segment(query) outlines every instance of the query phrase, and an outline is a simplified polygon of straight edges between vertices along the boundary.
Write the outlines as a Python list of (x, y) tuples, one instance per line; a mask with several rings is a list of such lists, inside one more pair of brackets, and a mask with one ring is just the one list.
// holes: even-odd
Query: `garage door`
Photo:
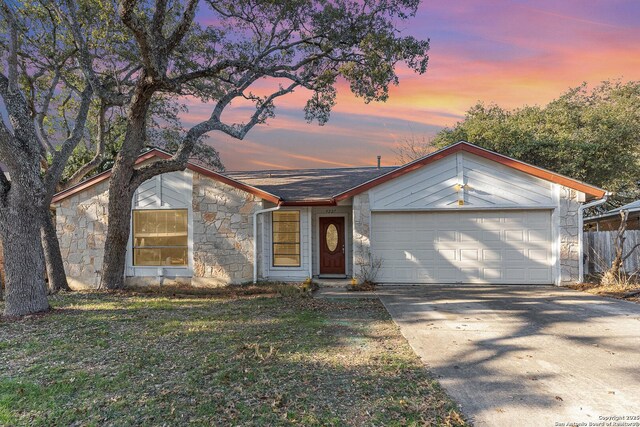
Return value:
[(374, 255), (382, 259), (383, 263), (377, 278), (380, 283), (477, 283), (500, 284), (549, 284), (553, 282), (552, 277), (551, 211), (476, 211), (454, 212), (377, 212), (372, 214), (372, 250)]

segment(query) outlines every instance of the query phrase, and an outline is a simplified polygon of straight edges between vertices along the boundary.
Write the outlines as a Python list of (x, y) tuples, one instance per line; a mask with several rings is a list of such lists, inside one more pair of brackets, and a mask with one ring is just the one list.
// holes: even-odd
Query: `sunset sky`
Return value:
[[(374, 165), (379, 153), (385, 165), (397, 164), (392, 149), (404, 138), (414, 135), (419, 138), (432, 135), (443, 127), (455, 124), (475, 101), (494, 102), (505, 107), (515, 107), (527, 104), (545, 104), (569, 88), (585, 82), (595, 84), (605, 79), (640, 80), (640, 2), (636, 0), (552, 0), (518, 1), (496, 0), (449, 0), (445, 1), (424, 1), (417, 15), (404, 29), (404, 33), (431, 40), (430, 61), (426, 75), (417, 75), (399, 68), (400, 86), (392, 88), (390, 98), (386, 103), (365, 104), (362, 100), (354, 97), (344, 85), (339, 86), (338, 102), (327, 125), (307, 124), (303, 117), (304, 97), (300, 94), (280, 99), (276, 109), (277, 118), (257, 127), (242, 141), (213, 133), (208, 141), (218, 149), (228, 170), (305, 168)], [(206, 105), (192, 104), (187, 118), (194, 121), (211, 111)]]

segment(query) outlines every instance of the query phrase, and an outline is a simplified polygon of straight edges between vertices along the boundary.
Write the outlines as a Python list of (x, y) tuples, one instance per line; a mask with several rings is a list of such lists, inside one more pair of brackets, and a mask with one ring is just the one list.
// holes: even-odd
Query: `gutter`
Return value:
[(293, 200), (289, 201), (283, 200), (278, 205), (285, 206), (336, 206), (337, 204), (336, 200), (332, 198), (333, 199), (321, 199), (299, 200)]
[(281, 208), (280, 203), (277, 207), (270, 208), (259, 210), (253, 213), (253, 252), (254, 256), (253, 265), (253, 284), (257, 283), (258, 273), (258, 257), (257, 222), (258, 215), (278, 210)]
[(578, 283), (583, 283), (584, 279), (584, 249), (583, 245), (584, 235), (584, 222), (583, 213), (585, 209), (604, 204), (608, 199), (611, 194), (610, 192), (606, 192), (602, 199), (596, 200), (586, 204), (581, 204), (578, 209), (578, 248), (579, 252), (578, 256), (579, 260), (579, 272)]
[[(618, 217), (620, 214), (621, 208), (617, 208), (615, 211), (601, 214), (596, 216), (588, 217), (583, 220), (587, 221), (593, 221), (606, 218), (610, 218)], [(631, 214), (631, 213), (640, 212), (640, 208), (633, 208), (631, 209), (625, 209), (627, 212)]]

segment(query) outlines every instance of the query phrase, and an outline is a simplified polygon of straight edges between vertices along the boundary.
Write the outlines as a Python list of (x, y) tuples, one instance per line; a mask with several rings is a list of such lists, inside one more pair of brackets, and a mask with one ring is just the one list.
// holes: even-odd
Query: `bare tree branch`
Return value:
[(158, 59), (151, 43), (145, 27), (145, 23), (139, 19), (135, 12), (135, 8), (138, 2), (137, 0), (125, 0), (121, 2), (119, 11), (120, 17), (124, 25), (131, 30), (139, 47), (145, 70), (150, 76), (157, 79), (161, 70), (157, 61)]
[(13, 137), (6, 142), (27, 155), (27, 157), (34, 155), (40, 157), (41, 145), (35, 146), (29, 142), (38, 140), (29, 112), (26, 101), (20, 91), (11, 92), (9, 86), (9, 80), (4, 74), (0, 73), (0, 94), (5, 100), (5, 106), (9, 115), (13, 128)]
[(103, 104), (101, 104), (98, 116), (98, 135), (95, 154), (93, 158), (74, 173), (72, 175), (65, 183), (65, 187), (69, 187), (75, 185), (83, 180), (85, 177), (99, 166), (103, 159), (106, 146), (105, 133), (106, 133), (105, 118), (107, 107)]
[(623, 262), (627, 260), (634, 252), (636, 249), (640, 247), (640, 243), (638, 243), (629, 250), (629, 251), (622, 259)]
[(200, 0), (190, 0), (186, 7), (181, 20), (170, 36), (167, 41), (167, 51), (170, 52), (174, 50), (183, 40), (193, 22), (195, 15), (196, 10)]
[(62, 174), (70, 155), (81, 140), (83, 135), (88, 114), (91, 103), (93, 92), (91, 85), (87, 84), (85, 89), (82, 93), (81, 98), (81, 103), (75, 120), (73, 129), (70, 135), (58, 151), (55, 152), (53, 159), (45, 177), (45, 186), (48, 194), (53, 194)]
[(241, 96), (241, 92), (234, 92), (224, 97), (216, 106), (211, 116), (208, 120), (199, 123), (190, 129), (172, 158), (152, 163), (136, 170), (132, 178), (132, 187), (136, 188), (145, 181), (159, 174), (184, 169), (188, 160), (193, 147), (200, 137), (211, 131), (218, 130), (240, 140), (257, 124), (265, 120), (264, 114), (272, 115), (273, 100), (292, 92), (298, 86), (298, 82), (292, 84), (271, 94), (260, 103), (248, 122), (240, 125), (231, 125), (223, 123), (220, 119), (222, 112), (232, 99)]
[(68, 14), (63, 13), (58, 7), (57, 10), (59, 17), (67, 22), (72, 33), (78, 52), (77, 59), (86, 78), (95, 93), (108, 104), (119, 106), (125, 105), (127, 101), (127, 96), (121, 93), (114, 92), (108, 89), (102, 84), (93, 67), (93, 60), (81, 31), (77, 16), (77, 5), (75, 0), (65, 0), (69, 10)]
[(18, 37), (17, 32), (18, 32), (16, 19), (11, 8), (7, 3), (6, 0), (2, 0), (1, 9), (9, 28), (9, 41), (8, 64), (8, 89), (11, 93), (18, 91)]
[(165, 21), (167, 4), (167, 0), (156, 0), (155, 7), (155, 11), (153, 15), (151, 28), (153, 33), (153, 37), (162, 41), (164, 38), (162, 31)]
[(40, 138), (46, 151), (50, 153), (54, 153), (55, 148), (49, 139), (46, 131), (44, 127), (44, 120), (47, 114), (51, 100), (54, 97), (57, 86), (60, 79), (60, 69), (56, 68), (55, 72), (50, 85), (49, 90), (44, 97), (40, 111), (36, 110), (34, 105), (35, 119)]

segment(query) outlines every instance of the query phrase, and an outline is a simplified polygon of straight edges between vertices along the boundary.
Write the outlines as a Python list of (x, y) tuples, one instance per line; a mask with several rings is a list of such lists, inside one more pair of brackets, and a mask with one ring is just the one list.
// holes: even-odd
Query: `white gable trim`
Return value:
[(436, 161), (428, 167), (421, 168), (375, 187), (369, 190), (371, 210), (375, 211), (464, 210), (493, 209), (552, 209), (556, 207), (553, 195), (553, 183), (533, 176), (471, 153), (461, 151)]

